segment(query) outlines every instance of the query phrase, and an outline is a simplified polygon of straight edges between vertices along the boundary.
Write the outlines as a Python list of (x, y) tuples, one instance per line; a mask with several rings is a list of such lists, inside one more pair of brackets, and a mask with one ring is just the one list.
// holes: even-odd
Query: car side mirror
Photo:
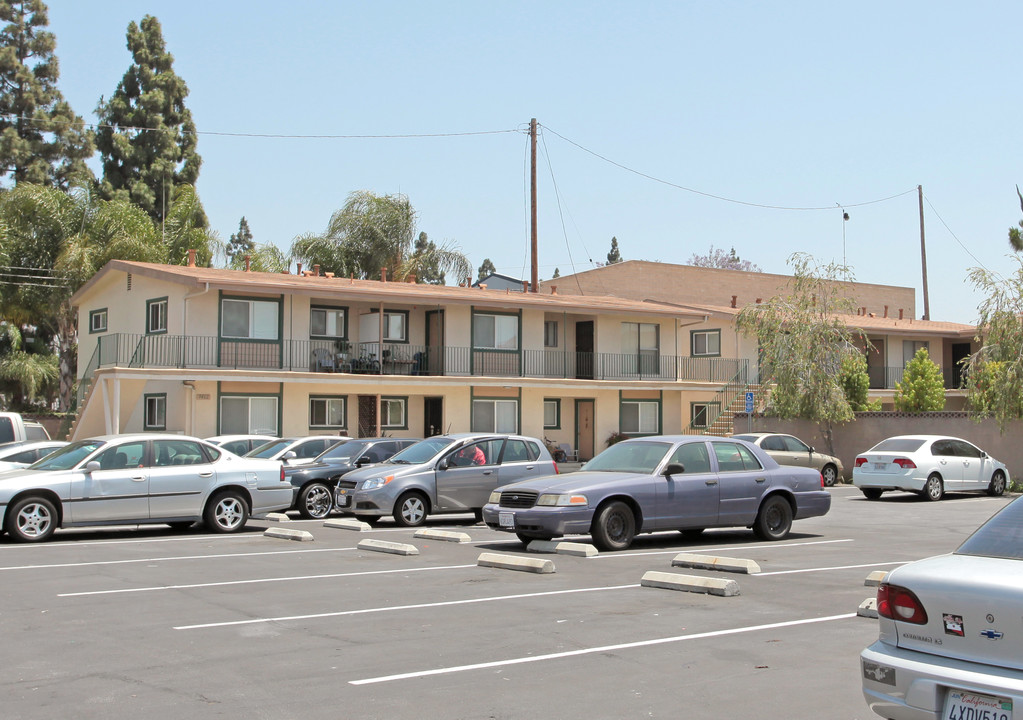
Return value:
[(815, 448), (812, 446), (810, 446), (809, 449), (809, 453), (812, 454), (815, 452)]
[(669, 477), (673, 475), (680, 474), (684, 474), (685, 470), (684, 465), (680, 463), (669, 463), (666, 467), (663, 473), (664, 477)]
[(439, 461), (437, 465), (437, 470), (447, 470), (450, 466), (449, 459), (445, 458)]
[(289, 450), (283, 455), (282, 459), (289, 460), (293, 459), (297, 457), (297, 453), (293, 450)]
[(101, 469), (101, 464), (97, 460), (92, 460), (87, 463), (84, 468), (86, 472), (92, 472), (97, 471)]

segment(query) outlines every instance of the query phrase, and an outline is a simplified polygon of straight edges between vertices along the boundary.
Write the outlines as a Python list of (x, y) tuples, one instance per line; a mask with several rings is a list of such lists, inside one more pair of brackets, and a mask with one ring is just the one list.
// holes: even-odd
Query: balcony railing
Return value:
[[(896, 384), (902, 382), (905, 369), (904, 367), (868, 367), (869, 389), (896, 389)], [(942, 367), (943, 383), (945, 389), (961, 389), (966, 387), (965, 370), (958, 367)]]
[(436, 347), (398, 343), (352, 343), (329, 340), (286, 340), (280, 341), (238, 340), (210, 337), (126, 334), (101, 335), (95, 357), (95, 367), (113, 367), (271, 370), (365, 374), (515, 377), (561, 379), (684, 381), (724, 383), (740, 378), (744, 382), (756, 382), (755, 369), (744, 359), (663, 355), (652, 353), (635, 354), (525, 350), (520, 352), (461, 347)]

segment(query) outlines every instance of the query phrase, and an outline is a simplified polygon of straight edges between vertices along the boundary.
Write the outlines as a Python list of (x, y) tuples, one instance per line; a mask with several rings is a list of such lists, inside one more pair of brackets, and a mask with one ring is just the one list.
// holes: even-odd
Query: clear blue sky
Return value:
[[(931, 319), (973, 323), (979, 296), (966, 282), (967, 269), (979, 265), (1005, 273), (1009, 268), (1007, 230), (1022, 218), (1014, 184), (1023, 182), (1017, 30), (1023, 26), (1023, 2), (880, 2), (837, 3), (643, 2), (244, 2), (176, 0), (51, 0), (48, 4), (62, 72), (60, 86), (75, 111), (92, 123), (100, 96), (110, 96), (132, 60), (124, 42), (127, 25), (149, 13), (160, 19), (176, 72), (186, 80), (203, 162), (198, 188), (212, 225), (225, 241), (245, 215), (257, 240), (287, 248), (298, 234), (321, 231), (352, 190), (407, 194), (432, 241), (456, 243), (476, 267), (489, 256), (501, 273), (528, 278), (528, 121), (540, 122), (540, 278), (588, 269), (605, 259), (614, 235), (624, 258), (683, 263), (694, 253), (730, 247), (768, 272), (786, 273), (789, 254), (804, 250), (825, 261), (846, 259), (858, 281), (915, 287), (918, 315), (923, 312), (917, 184), (924, 188)], [(372, 136), (505, 132), (455, 137), (373, 139), (244, 137), (219, 134)], [(830, 208), (823, 211), (776, 210), (728, 202), (679, 189), (671, 184), (756, 205)], [(853, 207), (910, 191), (893, 200)]]

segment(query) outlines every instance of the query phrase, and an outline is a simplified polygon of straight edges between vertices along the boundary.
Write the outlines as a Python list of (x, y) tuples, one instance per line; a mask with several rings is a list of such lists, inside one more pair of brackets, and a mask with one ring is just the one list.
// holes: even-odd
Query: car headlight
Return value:
[(374, 490), (382, 487), (393, 480), (395, 476), (391, 475), (380, 478), (372, 479), (363, 481), (362, 488), (364, 490)]
[(588, 504), (586, 496), (578, 494), (567, 495), (565, 494), (544, 494), (539, 496), (536, 505), (541, 506), (584, 506)]
[(493, 491), (490, 495), (488, 500), (488, 504), (500, 504), (501, 493), (497, 491)]

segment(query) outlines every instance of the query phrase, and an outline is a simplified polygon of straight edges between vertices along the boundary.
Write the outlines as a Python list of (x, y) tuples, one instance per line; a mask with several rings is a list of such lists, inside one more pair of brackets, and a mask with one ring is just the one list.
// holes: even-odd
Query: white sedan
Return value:
[(971, 443), (955, 437), (926, 435), (912, 435), (887, 438), (855, 458), (853, 470), (853, 483), (869, 499), (878, 499), (883, 492), (894, 490), (912, 491), (931, 501), (941, 500), (946, 491), (981, 491), (998, 497), (1005, 491), (1009, 476), (1006, 466)]
[(155, 523), (164, 523), (178, 529), (202, 520), (214, 532), (230, 533), (243, 529), (250, 515), (286, 509), (292, 504), (293, 487), (285, 478), (282, 462), (240, 457), (195, 438), (172, 434), (148, 433), (100, 437), (70, 443), (27, 468), (0, 472), (0, 529), (19, 542), (37, 542), (49, 539), (58, 527)]
[(1023, 604), (1023, 497), (1006, 506), (983, 525), (953, 553), (914, 562), (890, 571), (878, 588), (879, 640), (861, 652), (861, 684), (867, 703), (876, 714), (892, 720), (1013, 720), (1023, 713), (1023, 659), (1019, 641), (1020, 609)]

